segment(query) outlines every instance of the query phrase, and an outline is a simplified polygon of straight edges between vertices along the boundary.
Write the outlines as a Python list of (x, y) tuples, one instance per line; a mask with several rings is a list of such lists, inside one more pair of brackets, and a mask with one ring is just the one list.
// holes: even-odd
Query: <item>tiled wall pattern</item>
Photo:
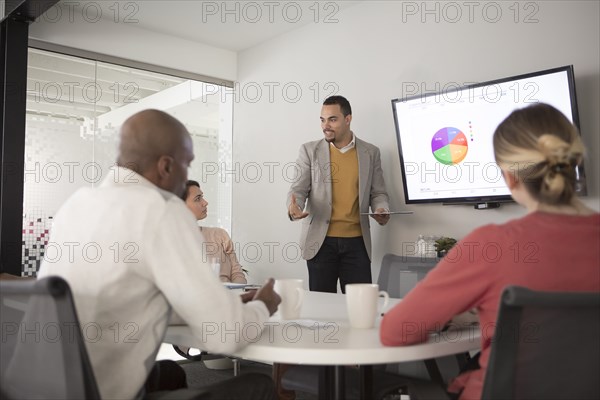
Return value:
[(37, 215), (32, 214), (24, 216), (23, 223), (23, 231), (22, 251), (23, 267), (22, 276), (35, 277), (39, 268), (49, 240), (49, 235), (52, 219), (52, 217), (47, 217), (41, 214)]
[(102, 164), (95, 160), (95, 151), (106, 148), (114, 154), (114, 142), (94, 140), (93, 136), (83, 135), (82, 120), (44, 116), (27, 115), (26, 128), (24, 203), (22, 251), (22, 275), (27, 276), (36, 276), (47, 246), (53, 217), (66, 199), (80, 187), (92, 187), (100, 182), (110, 166), (106, 163)]

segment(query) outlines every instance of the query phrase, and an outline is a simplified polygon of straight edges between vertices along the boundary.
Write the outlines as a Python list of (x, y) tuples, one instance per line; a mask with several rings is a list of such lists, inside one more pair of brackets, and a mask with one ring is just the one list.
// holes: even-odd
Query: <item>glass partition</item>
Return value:
[(79, 187), (93, 187), (101, 182), (110, 167), (115, 164), (119, 129), (124, 120), (136, 112), (148, 108), (155, 108), (167, 112), (182, 121), (189, 131), (194, 143), (195, 159), (189, 171), (189, 177), (200, 182), (210, 204), (208, 217), (201, 222), (208, 226), (218, 226), (231, 231), (231, 180), (220, 178), (220, 165), (230, 165), (232, 152), (232, 102), (228, 96), (214, 95), (228, 88), (220, 85), (113, 64), (30, 48), (28, 65), (23, 232), (23, 275), (35, 276), (44, 254), (53, 217), (64, 201)]

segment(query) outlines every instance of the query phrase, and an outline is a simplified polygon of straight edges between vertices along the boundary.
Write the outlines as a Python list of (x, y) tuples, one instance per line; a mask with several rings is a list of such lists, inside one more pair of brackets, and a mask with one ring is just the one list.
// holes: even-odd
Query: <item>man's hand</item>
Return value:
[(297, 204), (295, 195), (293, 193), (291, 196), (291, 201), (290, 205), (288, 209), (288, 214), (290, 218), (292, 221), (302, 219), (308, 216), (310, 214), (306, 212), (303, 212)]
[(254, 296), (253, 300), (259, 300), (264, 302), (269, 312), (272, 316), (277, 310), (278, 306), (281, 302), (281, 298), (274, 290), (274, 284), (275, 282), (273, 278), (269, 278), (265, 284), (258, 290)]
[(390, 214), (386, 210), (382, 208), (379, 208), (375, 210), (376, 215), (370, 215), (381, 225), (386, 225), (390, 218)]

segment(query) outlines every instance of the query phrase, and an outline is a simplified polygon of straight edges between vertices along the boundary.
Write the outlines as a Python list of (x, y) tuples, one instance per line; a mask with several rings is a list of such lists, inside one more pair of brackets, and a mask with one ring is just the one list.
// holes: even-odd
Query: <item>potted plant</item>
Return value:
[(438, 258), (444, 257), (451, 248), (456, 244), (457, 240), (453, 238), (447, 237), (443, 237), (441, 238), (436, 240), (435, 243), (435, 247), (437, 254)]

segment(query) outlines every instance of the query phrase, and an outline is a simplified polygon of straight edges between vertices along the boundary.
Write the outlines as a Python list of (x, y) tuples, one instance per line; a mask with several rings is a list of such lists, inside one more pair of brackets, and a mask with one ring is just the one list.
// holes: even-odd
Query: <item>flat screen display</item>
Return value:
[(494, 158), (492, 138), (496, 127), (514, 110), (539, 102), (548, 103), (562, 112), (579, 128), (579, 123), (575, 89), (573, 66), (557, 68), (460, 87), (455, 86), (451, 89), (391, 100), (395, 122), (406, 203), (478, 203), (511, 201), (510, 193)]

